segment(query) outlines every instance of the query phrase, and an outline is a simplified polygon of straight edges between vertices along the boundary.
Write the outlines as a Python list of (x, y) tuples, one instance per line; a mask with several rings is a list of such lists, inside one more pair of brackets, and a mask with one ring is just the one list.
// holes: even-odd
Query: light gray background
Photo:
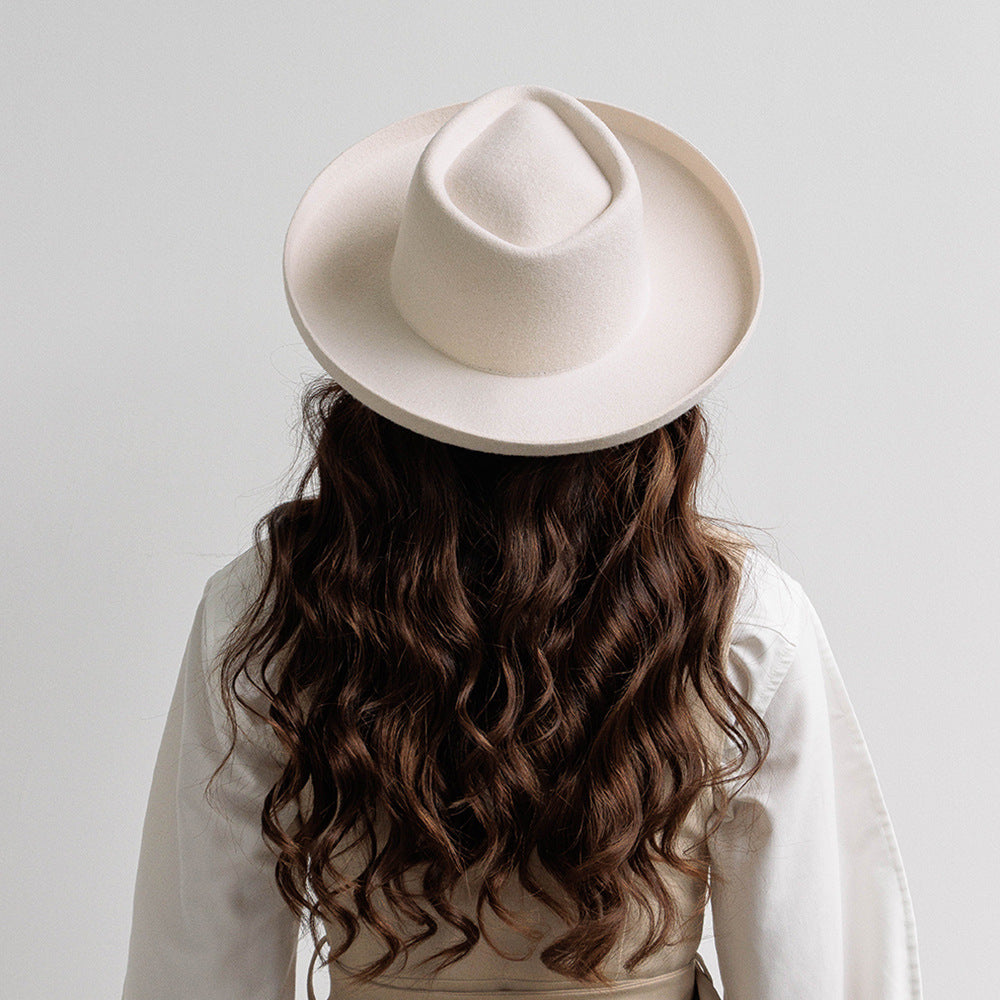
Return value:
[(252, 521), (276, 501), (292, 455), (301, 379), (319, 372), (287, 315), (279, 271), (284, 230), (307, 183), (342, 149), (390, 121), (511, 83), (544, 83), (578, 96), (622, 104), (663, 122), (699, 146), (732, 182), (756, 227), (764, 260), (766, 298), (752, 345), (706, 404), (716, 440), (710, 506), (771, 532), (774, 556), (806, 588), (822, 617), (879, 773), (912, 888), (927, 996), (981, 995), (995, 975), (996, 889), (997, 519), (998, 132), (995, 60), (1000, 32), (992, 3), (579, 4), (470, 2), (246, 5), (181, 1), (168, 4), (7, 4), (2, 19), (5, 124), (2, 131), (3, 443), (2, 601), (3, 915), (0, 981), (10, 999), (120, 996), (141, 827), (152, 768), (188, 629), (205, 578), (249, 544)]

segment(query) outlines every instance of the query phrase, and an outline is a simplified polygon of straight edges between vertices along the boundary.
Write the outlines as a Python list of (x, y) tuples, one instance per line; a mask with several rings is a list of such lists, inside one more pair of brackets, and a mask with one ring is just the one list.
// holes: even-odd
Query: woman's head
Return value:
[[(275, 878), (290, 907), (308, 913), (315, 940), (320, 917), (352, 927), (372, 914), (371, 897), (387, 881), (416, 865), (427, 865), (424, 896), (398, 898), (403, 913), (445, 917), (466, 939), (445, 955), (447, 965), (469, 951), (482, 929), (449, 905), (449, 891), (473, 865), (484, 882), (479, 904), (495, 900), (506, 878), (517, 878), (570, 924), (570, 931), (540, 954), (547, 967), (586, 982), (603, 981), (599, 968), (621, 936), (630, 901), (654, 898), (663, 921), (629, 962), (630, 969), (665, 942), (681, 916), (650, 863), (661, 859), (684, 875), (707, 882), (706, 860), (675, 852), (674, 838), (698, 796), (756, 759), (748, 778), (766, 753), (766, 728), (727, 679), (724, 660), (744, 541), (696, 511), (696, 493), (707, 448), (707, 426), (699, 406), (639, 439), (601, 451), (542, 457), (479, 453), (424, 437), (383, 418), (323, 376), (306, 388), (302, 414), (311, 460), (292, 498), (266, 514), (255, 527), (255, 540), (266, 558), (266, 577), (223, 651), (223, 695), (234, 722), (239, 676), (252, 677), (267, 697), (267, 720), (287, 751), (287, 767), (262, 809), (262, 831), (280, 853)], [(374, 843), (376, 805), (389, 823), (388, 851), (339, 891), (334, 854), (359, 829), (358, 851)], [(706, 736), (695, 723), (694, 696), (741, 751), (724, 769), (711, 757)], [(380, 975), (409, 944), (383, 925), (387, 953), (362, 979)], [(569, 897), (569, 907), (536, 885), (529, 861), (532, 854)], [(290, 803), (307, 801), (298, 826), (285, 828), (278, 817)]]

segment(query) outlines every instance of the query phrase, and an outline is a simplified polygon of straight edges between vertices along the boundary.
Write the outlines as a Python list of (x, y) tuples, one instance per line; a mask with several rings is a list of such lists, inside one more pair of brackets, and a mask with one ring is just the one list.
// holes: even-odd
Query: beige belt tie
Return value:
[[(613, 987), (588, 986), (577, 987), (510, 981), (501, 989), (484, 989), (481, 983), (474, 989), (471, 981), (454, 980), (429, 986), (427, 979), (401, 977), (381, 982), (355, 983), (347, 979), (331, 980), (331, 992), (327, 1000), (402, 1000), (408, 994), (426, 997), (442, 997), (448, 1000), (483, 1000), (500, 996), (507, 1000), (597, 1000), (603, 997), (632, 1000), (722, 1000), (700, 955), (696, 953), (691, 962), (681, 968), (660, 976), (627, 981)], [(308, 1000), (317, 1000), (312, 985), (315, 964), (322, 946), (328, 940), (324, 935), (310, 961), (307, 979)], [(467, 981), (469, 989), (462, 987)]]

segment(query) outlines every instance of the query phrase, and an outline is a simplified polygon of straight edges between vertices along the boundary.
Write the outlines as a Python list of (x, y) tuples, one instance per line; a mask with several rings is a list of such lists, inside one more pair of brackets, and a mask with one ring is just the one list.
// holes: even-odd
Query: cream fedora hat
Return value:
[(591, 451), (634, 439), (678, 417), (702, 398), (733, 362), (754, 327), (761, 300), (762, 274), (756, 237), (736, 193), (706, 156), (666, 127), (632, 111), (535, 84), (494, 88), (475, 100), (425, 111), (383, 128), (342, 152), (311, 183), (294, 212), (284, 241), (283, 272), (287, 302), (297, 327), (317, 362), (352, 395), (388, 419), (432, 438), (480, 451), (530, 456)]

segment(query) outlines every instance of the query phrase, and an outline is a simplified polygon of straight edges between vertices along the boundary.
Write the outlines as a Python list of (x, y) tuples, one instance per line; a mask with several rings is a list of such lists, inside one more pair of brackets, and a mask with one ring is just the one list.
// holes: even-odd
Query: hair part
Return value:
[[(435, 933), (439, 917), (460, 931), (465, 940), (436, 954), (438, 971), (466, 955), (481, 937), (485, 903), (518, 932), (536, 936), (498, 897), (512, 876), (571, 926), (539, 955), (546, 967), (583, 983), (610, 983), (599, 968), (620, 941), (630, 902), (659, 908), (660, 917), (626, 967), (630, 970), (663, 945), (679, 922), (678, 907), (652, 865), (658, 860), (705, 885), (702, 911), (711, 897), (707, 861), (676, 851), (676, 838), (690, 809), (706, 788), (721, 796), (718, 826), (735, 776), (753, 777), (769, 749), (765, 723), (727, 678), (726, 657), (746, 541), (697, 511), (696, 493), (707, 449), (707, 425), (700, 406), (636, 440), (597, 451), (555, 456), (510, 456), (474, 451), (425, 437), (383, 418), (324, 375), (305, 386), (300, 407), (311, 458), (292, 498), (274, 507), (254, 525), (254, 544), (264, 557), (262, 580), (220, 651), (222, 695), (232, 731), (227, 761), (237, 740), (236, 703), (267, 722), (288, 759), (261, 807), (261, 830), (276, 852), (275, 879), (291, 910), (306, 914), (318, 955), (321, 918), (338, 922), (347, 938), (327, 964), (347, 951), (365, 921), (386, 943), (386, 955), (351, 976), (361, 983), (378, 977), (404, 952)], [(735, 760), (717, 761), (690, 704), (692, 691), (739, 752)], [(453, 886), (474, 866), (482, 880), (474, 920), (448, 900)], [(359, 876), (348, 879), (335, 863), (338, 847), (356, 829), (350, 848), (367, 841), (368, 860)], [(405, 940), (372, 904), (376, 891), (425, 930)], [(569, 906), (542, 888), (529, 864), (532, 853), (569, 898)], [(426, 864), (420, 897), (405, 890), (402, 874)], [(240, 675), (264, 700), (261, 712), (240, 692)], [(376, 806), (387, 822), (389, 836), (380, 847), (376, 835)], [(295, 803), (297, 822), (285, 824), (281, 815)]]

